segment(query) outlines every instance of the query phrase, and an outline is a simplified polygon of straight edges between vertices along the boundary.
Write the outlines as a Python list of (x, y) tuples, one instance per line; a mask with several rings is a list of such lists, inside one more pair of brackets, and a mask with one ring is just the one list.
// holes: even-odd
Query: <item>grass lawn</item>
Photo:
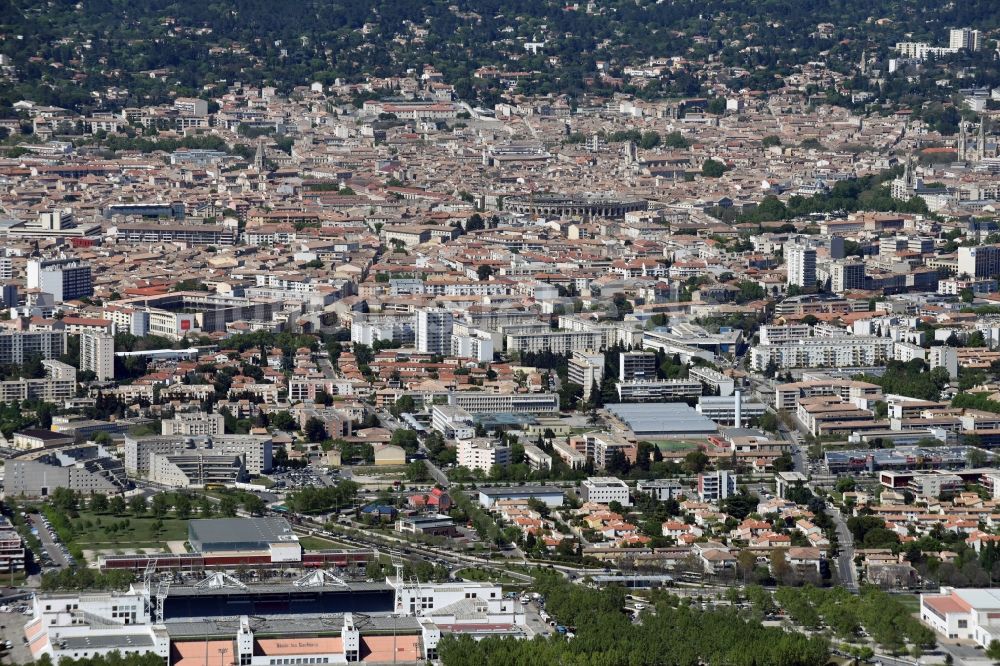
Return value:
[[(79, 517), (74, 519), (70, 523), (73, 535), (72, 543), (86, 549), (121, 549), (162, 547), (166, 548), (167, 541), (186, 541), (188, 534), (188, 521), (166, 516), (161, 521), (162, 525), (159, 531), (153, 529), (158, 520), (150, 515), (145, 517), (100, 515), (84, 510), (79, 512)], [(111, 529), (112, 525), (118, 525), (118, 530)]]
[(504, 574), (490, 570), (477, 567), (469, 567), (455, 572), (455, 577), (463, 579), (467, 581), (488, 582), (499, 582), (503, 584), (516, 585), (524, 583)]
[(919, 595), (911, 594), (899, 594), (897, 595), (893, 595), (893, 598), (905, 606), (912, 613), (920, 613), (920, 600)]
[(662, 440), (653, 442), (661, 452), (675, 452), (689, 450), (693, 450), (697, 445), (696, 443), (687, 441), (667, 440)]

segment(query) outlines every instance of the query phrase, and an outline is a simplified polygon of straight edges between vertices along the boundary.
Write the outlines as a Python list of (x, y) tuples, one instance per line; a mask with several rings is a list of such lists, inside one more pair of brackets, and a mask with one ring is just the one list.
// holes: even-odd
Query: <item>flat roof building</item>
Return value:
[(625, 424), (637, 437), (669, 437), (707, 435), (714, 434), (718, 431), (718, 427), (714, 422), (698, 413), (695, 409), (683, 403), (635, 404), (625, 404), (619, 403), (607, 405), (606, 409)]
[(268, 517), (264, 518), (230, 518), (190, 520), (188, 527), (188, 541), (197, 552), (206, 553), (263, 551), (271, 553), (272, 561), (282, 561), (295, 562), (301, 561), (301, 546), (288, 521), (283, 518)]

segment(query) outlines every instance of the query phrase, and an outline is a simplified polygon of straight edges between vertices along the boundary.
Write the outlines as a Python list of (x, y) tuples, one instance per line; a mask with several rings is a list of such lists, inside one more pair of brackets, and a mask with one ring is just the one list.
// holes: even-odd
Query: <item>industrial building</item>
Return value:
[(295, 562), (301, 561), (302, 550), (297, 537), (288, 521), (283, 518), (272, 517), (251, 519), (231, 518), (191, 520), (188, 525), (188, 541), (196, 552), (207, 554), (243, 552), (268, 552), (271, 556), (272, 561)]
[(696, 410), (684, 403), (663, 403), (659, 404), (606, 404), (606, 409), (619, 420), (638, 438), (666, 438), (709, 435), (717, 433), (718, 425), (700, 414)]

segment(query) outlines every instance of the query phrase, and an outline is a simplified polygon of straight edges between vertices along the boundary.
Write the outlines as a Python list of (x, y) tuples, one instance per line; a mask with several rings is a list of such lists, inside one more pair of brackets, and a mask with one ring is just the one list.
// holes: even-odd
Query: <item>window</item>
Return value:
[(966, 620), (958, 620), (958, 627), (961, 628), (967, 628), (968, 626), (968, 621)]

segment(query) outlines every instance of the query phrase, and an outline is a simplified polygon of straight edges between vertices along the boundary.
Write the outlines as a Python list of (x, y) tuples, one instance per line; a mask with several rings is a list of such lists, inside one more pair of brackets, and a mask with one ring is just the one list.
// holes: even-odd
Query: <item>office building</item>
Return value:
[(17, 285), (12, 283), (4, 284), (0, 281), (0, 306), (7, 308), (16, 308), (19, 301)]
[(451, 353), (451, 340), (454, 317), (451, 311), (439, 308), (426, 308), (417, 312), (416, 346), (418, 351), (424, 353), (447, 355)]
[(474, 435), (474, 422), (471, 414), (463, 408), (453, 405), (433, 405), (432, 410), (432, 428), (443, 435), (447, 439), (471, 439)]
[(172, 488), (204, 488), (210, 486), (227, 486), (248, 480), (242, 456), (215, 452), (203, 449), (197, 449), (189, 452), (160, 454), (154, 453), (149, 456), (149, 472), (147, 478), (151, 482)]
[(148, 476), (152, 469), (151, 457), (155, 454), (170, 456), (175, 455), (219, 455), (240, 457), (248, 474), (257, 475), (270, 471), (272, 464), (272, 442), (270, 438), (245, 435), (185, 436), (180, 435), (168, 436), (150, 436), (134, 437), (130, 435), (125, 437), (125, 454), (124, 458), (126, 471), (133, 476)]
[(659, 501), (664, 501), (672, 499), (677, 499), (685, 493), (684, 489), (679, 481), (672, 479), (654, 479), (652, 480), (639, 480), (636, 487), (637, 491), (649, 494)]
[(90, 264), (74, 258), (60, 258), (58, 259), (33, 259), (28, 261), (27, 270), (27, 288), (36, 289), (51, 294), (57, 303), (94, 295)]
[(949, 30), (949, 48), (954, 49), (964, 49), (970, 51), (976, 51), (980, 50), (982, 42), (982, 36), (981, 31), (967, 28), (959, 28)]
[(486, 438), (475, 438), (467, 440), (460, 440), (457, 445), (457, 464), (471, 470), (479, 469), (488, 474), (496, 466), (504, 467), (509, 465), (511, 461), (511, 448)]
[(522, 485), (522, 486), (481, 488), (478, 492), (478, 502), (484, 509), (490, 509), (499, 501), (536, 499), (550, 507), (560, 507), (564, 504), (565, 492), (556, 486), (532, 486)]
[(696, 408), (699, 413), (717, 423), (733, 425), (737, 427), (743, 427), (749, 420), (758, 418), (764, 414), (766, 410), (765, 405), (759, 402), (748, 400), (737, 391), (734, 396), (702, 396)]
[(858, 261), (848, 260), (838, 260), (831, 263), (830, 268), (830, 290), (835, 293), (843, 293), (849, 290), (857, 290), (865, 288), (865, 268), (864, 264)]
[(580, 495), (583, 501), (605, 504), (612, 502), (617, 502), (623, 506), (631, 506), (630, 490), (625, 482), (615, 477), (589, 477), (581, 482)]
[(623, 382), (635, 380), (649, 380), (656, 379), (657, 375), (656, 358), (656, 354), (645, 352), (623, 352), (619, 354), (619, 380)]
[(473, 414), (488, 413), (538, 414), (559, 412), (559, 396), (555, 393), (517, 393), (495, 394), (482, 391), (457, 391), (447, 394), (451, 404), (460, 407)]
[(95, 493), (114, 494), (125, 492), (133, 487), (126, 474), (122, 462), (101, 446), (93, 444), (58, 449), (32, 459), (24, 458), (11, 459), (5, 466), (4, 491), (10, 497), (41, 498), (49, 497), (56, 488), (66, 488), (84, 495)]
[(215, 413), (192, 412), (188, 413), (178, 413), (171, 419), (164, 419), (161, 423), (161, 435), (166, 436), (182, 435), (191, 436), (215, 436), (224, 434), (224, 418), (221, 414)]
[(1000, 245), (982, 245), (984, 246), (972, 247), (962, 246), (958, 248), (957, 261), (957, 272), (959, 277), (976, 278), (989, 278), (1000, 275)]
[(727, 498), (736, 493), (736, 476), (725, 469), (715, 471), (702, 473), (698, 475), (697, 489), (699, 500), (716, 502)]
[(811, 247), (794, 244), (786, 247), (787, 278), (786, 284), (807, 288), (814, 287), (816, 282), (816, 250)]
[(93, 372), (99, 381), (106, 381), (113, 380), (115, 373), (114, 368), (115, 336), (103, 333), (84, 333), (79, 336), (80, 340), (80, 370)]

